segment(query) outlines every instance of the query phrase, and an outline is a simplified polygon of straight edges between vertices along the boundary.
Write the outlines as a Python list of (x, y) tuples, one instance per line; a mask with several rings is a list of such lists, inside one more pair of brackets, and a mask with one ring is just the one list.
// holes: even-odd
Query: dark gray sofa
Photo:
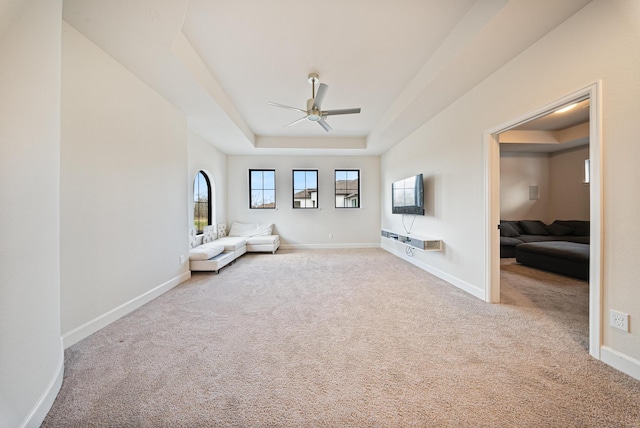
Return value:
[(500, 245), (502, 258), (515, 257), (517, 263), (585, 280), (589, 279), (589, 263), (590, 225), (589, 221), (571, 220), (557, 220), (548, 225), (538, 220), (530, 220), (510, 221), (502, 220), (500, 226)]
[(533, 242), (520, 244), (516, 246), (516, 262), (528, 266), (584, 280), (589, 280), (589, 271), (590, 245), (586, 244), (566, 241), (548, 241), (544, 242)]
[(579, 220), (557, 220), (548, 225), (538, 220), (521, 220), (517, 221), (501, 220), (500, 229), (500, 257), (505, 258), (516, 257), (516, 246), (523, 243), (554, 241), (563, 241), (590, 244), (590, 222)]

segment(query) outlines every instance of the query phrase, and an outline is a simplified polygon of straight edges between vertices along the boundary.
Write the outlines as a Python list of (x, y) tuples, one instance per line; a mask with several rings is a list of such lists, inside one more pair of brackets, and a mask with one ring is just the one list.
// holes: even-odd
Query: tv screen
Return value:
[(424, 215), (424, 201), (423, 178), (423, 174), (418, 174), (418, 175), (394, 182), (392, 185), (392, 213), (397, 214), (407, 214)]

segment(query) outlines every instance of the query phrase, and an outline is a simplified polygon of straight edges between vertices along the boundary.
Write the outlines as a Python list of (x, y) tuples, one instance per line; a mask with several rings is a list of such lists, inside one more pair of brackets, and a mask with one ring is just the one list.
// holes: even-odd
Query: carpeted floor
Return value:
[(47, 427), (107, 426), (112, 427), (376, 427), (427, 426), (477, 427), (640, 426), (640, 383), (590, 357), (587, 352), (588, 283), (537, 271), (504, 261), (502, 278), (503, 304), (487, 304), (380, 249), (278, 251), (275, 255), (250, 253), (217, 274), (194, 273), (193, 278), (65, 351), (65, 375), (62, 389), (43, 425)]

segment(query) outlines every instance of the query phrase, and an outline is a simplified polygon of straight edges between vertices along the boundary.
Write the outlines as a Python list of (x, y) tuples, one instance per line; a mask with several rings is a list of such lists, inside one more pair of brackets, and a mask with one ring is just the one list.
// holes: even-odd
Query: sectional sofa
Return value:
[(530, 220), (510, 221), (502, 220), (500, 226), (500, 254), (502, 258), (515, 257), (517, 262), (529, 266), (586, 280), (589, 276), (589, 261), (590, 225), (589, 221), (570, 220), (570, 221), (557, 220), (548, 225), (538, 220)]
[(219, 224), (205, 227), (202, 235), (197, 235), (194, 228), (190, 230), (189, 266), (191, 271), (212, 271), (217, 273), (221, 268), (233, 262), (247, 252), (268, 252), (275, 253), (280, 245), (279, 235), (273, 233), (273, 224), (247, 224), (234, 222), (227, 236), (226, 229), (226, 224)]

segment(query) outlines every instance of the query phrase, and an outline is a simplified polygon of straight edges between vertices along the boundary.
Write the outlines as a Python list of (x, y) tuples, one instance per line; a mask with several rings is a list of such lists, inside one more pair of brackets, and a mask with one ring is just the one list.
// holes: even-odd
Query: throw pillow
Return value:
[(205, 226), (203, 230), (203, 243), (208, 243), (213, 241), (217, 239), (217, 235), (216, 226), (212, 225), (208, 226)]
[(574, 228), (556, 223), (553, 223), (547, 226), (547, 230), (551, 235), (558, 236), (564, 236), (571, 235), (571, 234), (574, 230)]
[(216, 226), (217, 228), (217, 236), (218, 238), (222, 238), (226, 236), (226, 225), (225, 223), (221, 223)]
[(196, 236), (197, 234), (195, 229), (193, 228), (192, 227), (189, 231), (189, 242), (190, 248), (194, 248), (196, 246), (197, 240)]
[(541, 221), (532, 221), (526, 220), (524, 221), (519, 221), (520, 226), (522, 227), (526, 234), (533, 235), (542, 235), (546, 236), (550, 234), (547, 232), (546, 225)]
[(501, 221), (500, 228), (500, 236), (507, 237), (516, 237), (520, 236), (520, 235), (510, 223), (502, 222)]

